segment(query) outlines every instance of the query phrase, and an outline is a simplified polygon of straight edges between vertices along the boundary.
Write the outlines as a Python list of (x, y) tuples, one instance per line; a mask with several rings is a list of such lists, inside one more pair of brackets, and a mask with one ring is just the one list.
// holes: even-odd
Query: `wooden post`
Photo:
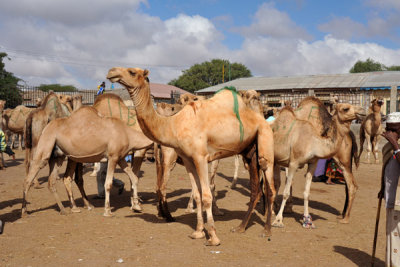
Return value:
[(397, 85), (393, 85), (391, 86), (390, 99), (390, 113), (398, 111), (397, 110)]

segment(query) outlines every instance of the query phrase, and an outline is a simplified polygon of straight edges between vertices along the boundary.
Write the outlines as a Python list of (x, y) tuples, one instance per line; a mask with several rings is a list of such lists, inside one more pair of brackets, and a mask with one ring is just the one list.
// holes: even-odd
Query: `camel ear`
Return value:
[(143, 76), (146, 77), (148, 76), (150, 72), (148, 71), (150, 70), (145, 69), (143, 72)]

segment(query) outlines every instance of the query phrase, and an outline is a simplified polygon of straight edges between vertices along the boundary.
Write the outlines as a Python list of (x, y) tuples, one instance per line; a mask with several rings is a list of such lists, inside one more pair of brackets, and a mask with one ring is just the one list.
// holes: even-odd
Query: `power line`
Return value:
[(162, 68), (176, 68), (182, 69), (189, 68), (189, 66), (180, 65), (160, 64), (148, 64), (127, 62), (115, 61), (107, 61), (88, 59), (84, 61), (73, 57), (56, 55), (57, 54), (51, 54), (34, 51), (23, 50), (19, 49), (11, 49), (0, 45), (0, 48), (5, 50), (6, 53), (12, 58), (32, 59), (41, 60), (45, 60), (49, 62), (52, 62), (69, 65), (93, 66), (100, 67), (98, 66), (110, 67), (110, 65), (126, 66), (129, 65), (153, 67)]

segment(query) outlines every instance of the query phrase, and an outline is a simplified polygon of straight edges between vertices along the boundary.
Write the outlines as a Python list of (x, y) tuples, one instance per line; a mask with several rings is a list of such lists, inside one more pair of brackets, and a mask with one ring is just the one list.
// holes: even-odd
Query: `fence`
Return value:
[[(37, 100), (39, 99), (43, 99), (48, 93), (49, 92), (44, 92), (38, 89), (38, 87), (30, 86), (19, 86), (16, 88), (20, 91), (22, 98), (22, 103), (9, 103), (13, 106), (15, 106), (19, 104), (29, 107), (36, 107), (37, 105)], [(70, 92), (54, 92), (57, 94), (74, 96), (75, 95), (82, 95), (82, 103), (85, 105), (92, 105), (94, 102), (97, 90), (78, 90), (80, 91)]]

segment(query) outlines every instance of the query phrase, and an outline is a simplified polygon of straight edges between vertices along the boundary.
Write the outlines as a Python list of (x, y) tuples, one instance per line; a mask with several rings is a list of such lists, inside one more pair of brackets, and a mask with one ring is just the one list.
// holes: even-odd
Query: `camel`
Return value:
[[(308, 170), (306, 176), (306, 182), (304, 194), (304, 205), (303, 226), (307, 228), (313, 228), (314, 226), (308, 208), (308, 201), (312, 176), (315, 169), (317, 160), (321, 158), (329, 158), (337, 154), (342, 145), (344, 137), (349, 134), (351, 121), (357, 118), (358, 114), (364, 114), (363, 108), (348, 104), (337, 104), (335, 114), (332, 118), (332, 123), (326, 132), (325, 136), (321, 136), (320, 132), (308, 121), (298, 119), (291, 108), (286, 107), (281, 110), (273, 124), (275, 151), (275, 162), (276, 166), (281, 166), (288, 167), (288, 173), (283, 196), (282, 204), (273, 224), (279, 227), (283, 227), (283, 210), (290, 193), (290, 188), (295, 171), (306, 164), (308, 164)], [(303, 136), (307, 136), (306, 140)]]
[[(105, 191), (106, 191), (104, 216), (111, 216), (110, 200), (109, 195), (112, 184), (112, 179), (116, 163), (120, 166), (130, 178), (132, 188), (131, 195), (131, 209), (141, 211), (138, 199), (137, 190), (138, 178), (128, 166), (124, 158), (129, 151), (133, 149), (141, 149), (150, 145), (152, 142), (140, 132), (134, 130), (129, 127), (122, 121), (118, 119), (104, 117), (99, 114), (97, 110), (92, 107), (82, 107), (73, 113), (69, 117), (59, 118), (52, 121), (45, 127), (39, 140), (28, 174), (25, 179), (22, 206), (22, 215), (26, 214), (27, 210), (26, 205), (26, 197), (31, 184), (40, 169), (44, 167), (49, 160), (50, 169), (49, 184), (49, 190), (53, 193), (62, 214), (66, 213), (54, 186), (55, 177), (54, 166), (51, 162), (51, 156), (60, 159), (63, 154), (69, 158), (67, 169), (64, 177), (64, 181), (71, 203), (73, 212), (79, 211), (75, 204), (71, 189), (71, 178), (76, 166), (76, 162), (85, 163), (98, 162), (104, 158), (108, 158), (108, 168), (105, 185)], [(90, 209), (90, 204), (83, 189), (83, 183), (78, 183), (85, 205)], [(60, 165), (59, 161), (56, 165)]]
[[(339, 220), (340, 223), (349, 223), (350, 214), (355, 195), (358, 187), (354, 178), (352, 170), (353, 159), (357, 168), (359, 165), (359, 157), (356, 139), (354, 134), (350, 129), (349, 134), (345, 135), (341, 147), (333, 157), (335, 161), (343, 171), (343, 173), (346, 183), (346, 199), (341, 217)], [(328, 130), (332, 124), (332, 118), (335, 108), (338, 103), (337, 98), (331, 98), (330, 112), (318, 98), (314, 97), (305, 97), (299, 104), (295, 112), (297, 118), (300, 119), (309, 121), (317, 130), (322, 136), (326, 136)], [(362, 116), (361, 112), (358, 116)]]
[(51, 121), (57, 118), (65, 117), (70, 115), (72, 111), (70, 107), (65, 100), (66, 98), (61, 97), (53, 92), (50, 92), (41, 102), (41, 106), (34, 111), (30, 113), (26, 121), (24, 133), (26, 145), (26, 155), (25, 159), (26, 173), (28, 173), (31, 159), (33, 155), (40, 136), (45, 126)]
[[(190, 103), (173, 116), (167, 117), (160, 115), (154, 110), (150, 94), (150, 87), (148, 77), (149, 71), (138, 68), (125, 68), (117, 67), (109, 70), (107, 77), (111, 82), (118, 82), (125, 87), (134, 103), (139, 124), (145, 135), (155, 142), (174, 148), (183, 161), (191, 180), (193, 193), (197, 206), (197, 225), (195, 231), (189, 237), (196, 239), (205, 237), (203, 215), (202, 213), (205, 209), (207, 216), (207, 230), (209, 237), (205, 245), (219, 245), (220, 241), (217, 235), (211, 208), (212, 198), (208, 177), (208, 162), (241, 153), (248, 157), (247, 148), (252, 147), (257, 143), (257, 152), (252, 154), (251, 160), (257, 159), (263, 172), (270, 190), (263, 189), (268, 193), (268, 210), (266, 223), (263, 232), (264, 236), (271, 234), (271, 208), (275, 195), (275, 190), (273, 184), (273, 166), (274, 162), (273, 149), (273, 135), (271, 129), (262, 116), (245, 106), (242, 99), (232, 90), (222, 90), (210, 99)], [(250, 174), (258, 176), (258, 168)], [(253, 155), (258, 155), (256, 159)]]
[[(154, 150), (157, 174), (157, 186), (156, 190), (158, 199), (158, 205), (157, 205), (159, 216), (164, 217), (169, 222), (174, 221), (174, 220), (169, 211), (166, 194), (166, 187), (170, 177), (170, 173), (177, 163), (183, 165), (182, 159), (179, 158), (177, 153), (173, 148), (154, 144)], [(183, 108), (187, 104), (200, 99), (206, 99), (189, 94), (182, 94), (178, 103), (184, 103), (182, 104), (171, 104), (162, 102), (157, 104), (156, 110), (160, 115), (167, 116), (171, 116), (175, 114)], [(210, 185), (213, 196), (213, 204), (212, 211), (214, 215), (223, 215), (216, 204), (214, 179), (218, 168), (219, 160), (214, 160), (211, 164), (211, 168)], [(232, 186), (235, 187), (237, 178), (239, 165), (239, 159), (238, 155), (235, 155), (235, 169)], [(192, 193), (188, 202), (186, 210), (187, 213), (191, 213), (195, 212), (193, 202), (193, 193)]]
[(15, 139), (18, 140), (19, 144), (19, 150), (22, 150), (23, 132), (27, 117), (28, 117), (31, 112), (35, 110), (35, 108), (29, 108), (22, 105), (20, 105), (12, 109), (7, 109), (3, 111), (3, 131), (7, 131), (7, 130), (16, 135), (16, 139), (15, 137), (12, 141), (12, 143), (11, 147), (15, 147), (14, 146)]
[(360, 149), (359, 156), (360, 158), (363, 151), (364, 145), (364, 141), (367, 140), (367, 160), (370, 164), (370, 155), (372, 150), (375, 159), (375, 163), (379, 163), (378, 152), (378, 142), (381, 135), (383, 131), (382, 125), (381, 108), (384, 103), (382, 96), (372, 100), (371, 105), (369, 109), (369, 114), (362, 123), (360, 129)]

